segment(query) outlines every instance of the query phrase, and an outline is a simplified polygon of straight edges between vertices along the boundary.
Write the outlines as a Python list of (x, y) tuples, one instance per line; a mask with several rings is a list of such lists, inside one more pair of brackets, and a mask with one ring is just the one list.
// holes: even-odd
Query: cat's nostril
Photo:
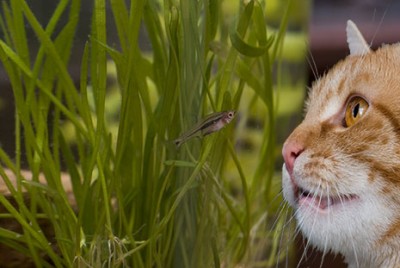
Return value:
[(292, 142), (286, 142), (283, 147), (282, 154), (285, 162), (286, 168), (290, 175), (292, 174), (293, 170), (294, 163), (298, 156), (303, 152), (304, 148), (300, 144)]

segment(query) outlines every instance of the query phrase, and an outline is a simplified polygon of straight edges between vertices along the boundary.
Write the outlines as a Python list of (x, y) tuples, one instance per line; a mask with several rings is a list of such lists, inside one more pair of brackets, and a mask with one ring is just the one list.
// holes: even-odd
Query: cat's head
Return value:
[(283, 168), (283, 190), (285, 198), (295, 210), (297, 224), (305, 237), (315, 246), (324, 251), (342, 252), (348, 262), (359, 263), (384, 263), (391, 257), (384, 254), (365, 256), (371, 249), (382, 248), (389, 255), (393, 255), (392, 249), (400, 252), (400, 208), (400, 44), (385, 45), (376, 51), (370, 50), (355, 25), (349, 20), (346, 33), (351, 55), (337, 64), (325, 75), (313, 84), (307, 104), (307, 112), (303, 122), (294, 130), (284, 144), (283, 153), (285, 164)]

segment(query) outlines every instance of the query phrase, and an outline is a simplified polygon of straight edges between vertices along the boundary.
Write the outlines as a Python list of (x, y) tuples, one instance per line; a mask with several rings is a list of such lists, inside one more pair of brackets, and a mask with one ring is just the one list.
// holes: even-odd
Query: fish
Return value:
[(233, 109), (228, 111), (225, 111), (213, 113), (209, 115), (195, 125), (173, 141), (178, 148), (180, 146), (188, 140), (194, 137), (198, 137), (202, 138), (206, 136), (222, 129), (234, 119), (236, 113)]

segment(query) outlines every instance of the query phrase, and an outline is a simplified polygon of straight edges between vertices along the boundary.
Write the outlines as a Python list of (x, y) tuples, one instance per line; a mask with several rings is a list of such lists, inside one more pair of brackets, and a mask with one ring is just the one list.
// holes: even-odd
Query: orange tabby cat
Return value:
[(353, 22), (347, 21), (347, 39), (351, 53), (346, 59), (338, 63), (323, 77), (313, 84), (307, 104), (307, 112), (304, 120), (293, 132), (285, 142), (283, 152), (285, 163), (283, 167), (283, 187), (284, 197), (294, 209), (298, 227), (311, 244), (325, 252), (341, 253), (350, 267), (400, 267), (400, 44), (386, 45), (372, 52)]

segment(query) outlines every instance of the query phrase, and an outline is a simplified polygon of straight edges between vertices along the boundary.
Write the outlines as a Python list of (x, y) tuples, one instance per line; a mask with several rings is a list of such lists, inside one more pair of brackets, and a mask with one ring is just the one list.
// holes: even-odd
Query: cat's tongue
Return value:
[(309, 195), (305, 196), (301, 196), (299, 199), (299, 205), (303, 205), (313, 207), (318, 208), (322, 210), (326, 209), (328, 206), (332, 204), (332, 201), (328, 199), (330, 198), (317, 196), (312, 195)]
[(351, 195), (353, 194), (348, 195), (329, 197), (323, 197), (318, 195), (314, 195), (310, 193), (305, 191), (301, 191), (298, 196), (298, 204), (301, 206), (305, 206), (318, 209), (320, 210), (324, 210), (331, 207), (339, 204), (343, 206), (347, 202), (356, 200), (358, 197), (355, 195)]

